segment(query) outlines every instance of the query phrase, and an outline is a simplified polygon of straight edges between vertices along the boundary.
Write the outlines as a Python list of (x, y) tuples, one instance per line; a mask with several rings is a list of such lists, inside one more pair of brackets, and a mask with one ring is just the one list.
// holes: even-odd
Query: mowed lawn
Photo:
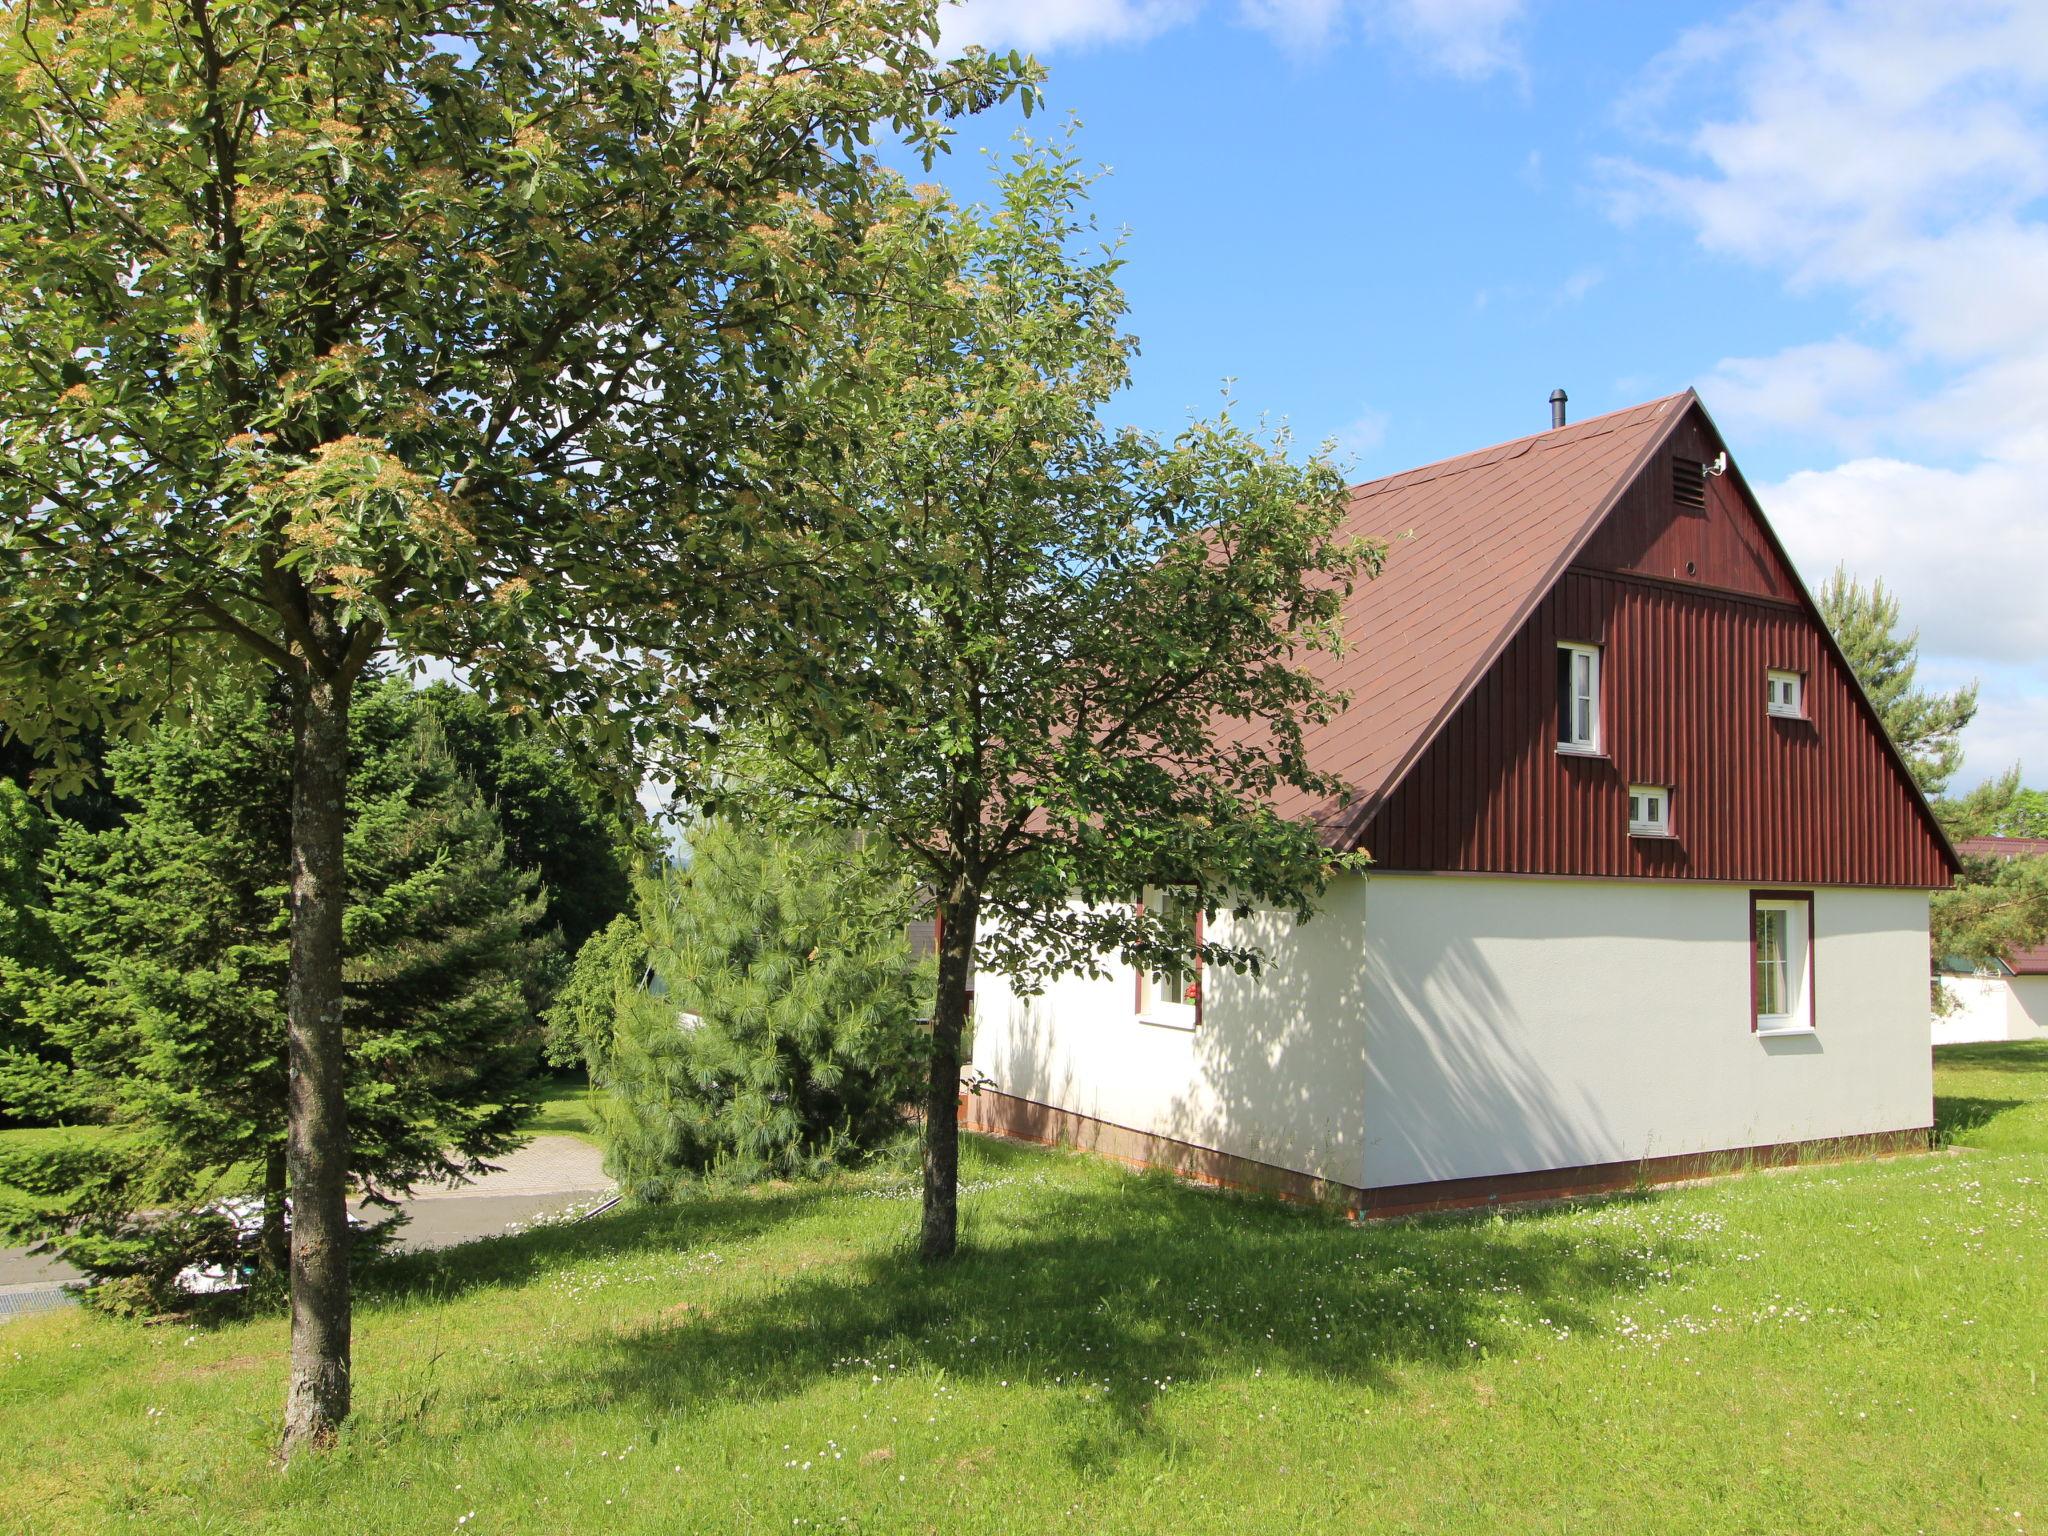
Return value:
[(268, 1460), (282, 1385), (283, 1322), (137, 1328), (74, 1311), (0, 1327), (0, 1529), (301, 1532), (1110, 1531), (1835, 1532), (2048, 1531), (2048, 1045), (1945, 1049), (1937, 1073), (1955, 1153), (1771, 1174), (1547, 1210), (1351, 1227), (1328, 1213), (1201, 1191), (1070, 1154), (973, 1141), (967, 1153), (969, 1255), (931, 1275), (907, 1257), (915, 1190), (903, 1174), (700, 1200), (383, 1264), (365, 1279), (357, 1314), (357, 1416), (337, 1450), (279, 1473)]

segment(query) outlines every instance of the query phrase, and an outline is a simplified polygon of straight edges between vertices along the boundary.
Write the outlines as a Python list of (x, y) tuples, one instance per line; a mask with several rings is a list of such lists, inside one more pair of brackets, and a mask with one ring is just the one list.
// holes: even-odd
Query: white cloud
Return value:
[(1799, 472), (1757, 493), (1802, 573), (1816, 583), (1839, 562), (1866, 580), (1880, 576), (1899, 597), (1906, 622), (1919, 628), (1923, 649), (1940, 658), (2026, 665), (2048, 658), (2048, 605), (2040, 601), (2039, 572), (2048, 566), (2048, 520), (2040, 517), (2041, 493), (2038, 477), (2026, 466), (1987, 463), (1956, 471), (1885, 458), (1866, 458), (1824, 470)]
[[(1810, 578), (1843, 560), (1866, 577), (1884, 576), (1921, 635), (1930, 671), (1987, 676), (1983, 726), (1971, 732), (1970, 779), (2005, 766), (1997, 756), (2023, 737), (2048, 741), (2048, 621), (2037, 598), (2039, 564), (2048, 553), (2038, 489), (2048, 471), (2048, 171), (2048, 6), (2036, 0), (1778, 0), (1690, 33), (1643, 71), (1647, 86), (1623, 107), (1642, 148), (1603, 167), (1614, 217), (1676, 221), (1706, 250), (1779, 274), (1793, 293), (1847, 296), (1859, 323), (1767, 356), (1725, 358), (1703, 382), (1705, 398), (1735, 428), (1805, 434), (1844, 458), (1791, 476), (1763, 493), (1772, 517)], [(2028, 754), (2045, 771), (2048, 752)]]
[(1796, 345), (1769, 356), (1723, 359), (1700, 386), (1723, 425), (1738, 430), (1799, 430), (1838, 442), (1867, 442), (1873, 430), (1868, 419), (1897, 397), (1903, 371), (1897, 355), (1856, 341), (1840, 339)]
[[(2038, 676), (2007, 681), (1995, 676), (1982, 679), (1978, 714), (1961, 735), (1967, 769), (1957, 787), (1961, 789), (2003, 771), (2018, 763), (2024, 766), (2027, 781), (2036, 787), (2048, 779), (2048, 688)], [(1931, 676), (1934, 686), (1948, 687), (1971, 678), (1935, 675)]]
[[(1516, 32), (1528, 0), (1238, 0), (1225, 13), (1294, 50), (1326, 46), (1354, 27), (1388, 35), (1432, 67), (1469, 81), (1502, 73), (1521, 75), (1523, 68)], [(1193, 20), (1206, 8), (1202, 0), (968, 0), (942, 14), (942, 40), (949, 49), (970, 43), (1051, 52), (1064, 48), (1138, 42)]]
[(1200, 8), (1200, 0), (970, 0), (941, 12), (942, 47), (949, 51), (970, 44), (1041, 51), (1070, 46), (1141, 41), (1193, 18)]
[(1499, 73), (1522, 74), (1523, 62), (1515, 31), (1525, 9), (1524, 0), (1386, 0), (1382, 10), (1388, 24), (1435, 65), (1462, 79), (1477, 80)]
[(1346, 426), (1336, 434), (1335, 445), (1340, 462), (1347, 462), (1352, 470), (1369, 461), (1385, 440), (1391, 419), (1386, 412), (1367, 406)]

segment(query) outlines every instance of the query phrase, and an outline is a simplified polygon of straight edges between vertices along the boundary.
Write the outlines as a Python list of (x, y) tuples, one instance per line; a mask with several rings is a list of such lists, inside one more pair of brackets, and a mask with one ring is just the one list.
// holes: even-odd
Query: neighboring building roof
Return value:
[(2016, 976), (2048, 975), (2048, 943), (2013, 951), (2006, 959), (2007, 966)]
[(2048, 855), (2048, 838), (2004, 837), (1981, 837), (1961, 840), (1956, 845), (1957, 851), (1965, 857), (2011, 857)]
[(1344, 657), (1318, 656), (1310, 665), (1328, 684), (1370, 700), (1307, 734), (1310, 761), (1352, 787), (1348, 805), (1312, 807), (1300, 798), (1283, 807), (1290, 812), (1313, 811), (1333, 831), (1360, 826), (1484, 667), (1513, 634), (1693, 396), (1689, 391), (1359, 485), (1353, 489), (1345, 533), (1383, 538), (1391, 542), (1383, 573), (1360, 587), (1346, 610)]

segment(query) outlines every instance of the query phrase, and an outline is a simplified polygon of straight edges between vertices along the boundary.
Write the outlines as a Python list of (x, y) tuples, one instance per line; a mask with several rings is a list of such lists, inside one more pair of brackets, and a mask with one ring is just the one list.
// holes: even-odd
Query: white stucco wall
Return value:
[(2048, 976), (2029, 975), (2009, 978), (2008, 1039), (2025, 1040), (2048, 1038)]
[(1564, 881), (1383, 875), (1339, 881), (1320, 916), (1302, 928), (1266, 915), (1253, 920), (1272, 959), (1263, 982), (1211, 972), (1202, 1026), (1191, 1033), (1137, 1021), (1134, 978), (1119, 966), (1105, 982), (1066, 977), (1037, 998), (1017, 998), (999, 976), (978, 981), (975, 1065), (1005, 1091), (1112, 1122), (1360, 1186), (1524, 1171), (1918, 1127), (1930, 1121), (1931, 1073), (1926, 1004), (1926, 898), (1922, 892), (1823, 889), (1815, 898), (1817, 1034), (1763, 1039), (1749, 1031), (1748, 889), (1675, 882)]
[(1940, 982), (1951, 1006), (1947, 1012), (1932, 1014), (1931, 1041), (1936, 1045), (2005, 1040), (2009, 1035), (2013, 998), (2004, 976), (1944, 975)]

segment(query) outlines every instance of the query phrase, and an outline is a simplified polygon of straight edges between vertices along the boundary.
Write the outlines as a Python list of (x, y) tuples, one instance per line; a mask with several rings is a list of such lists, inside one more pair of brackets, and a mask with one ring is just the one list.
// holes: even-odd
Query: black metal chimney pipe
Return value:
[(1553, 429), (1560, 428), (1566, 425), (1566, 406), (1568, 397), (1564, 389), (1556, 388), (1549, 397), (1551, 408), (1551, 424)]

